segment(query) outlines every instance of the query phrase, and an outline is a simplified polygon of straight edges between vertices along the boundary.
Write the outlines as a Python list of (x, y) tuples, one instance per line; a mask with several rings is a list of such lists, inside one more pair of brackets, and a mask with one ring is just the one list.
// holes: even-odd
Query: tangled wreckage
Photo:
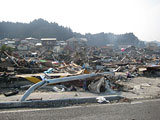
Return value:
[(58, 92), (61, 91), (78, 91), (80, 90), (85, 91), (89, 91), (96, 94), (99, 94), (106, 91), (114, 94), (119, 91), (128, 91), (134, 88), (127, 87), (120, 82), (127, 82), (136, 77), (143, 76), (151, 77), (156, 77), (160, 76), (160, 56), (159, 51), (152, 51), (145, 48), (137, 48), (132, 46), (122, 50), (113, 49), (107, 48), (99, 48), (95, 47), (83, 48), (73, 51), (69, 54), (64, 52), (63, 54), (51, 52), (41, 52), (37, 57), (32, 57), (29, 55), (26, 57), (22, 55), (15, 52), (15, 53), (10, 54), (5, 51), (1, 52), (0, 68), (1, 72), (0, 79), (0, 94), (6, 95), (6, 97), (18, 94), (21, 92), (22, 96), (20, 102), (26, 100), (29, 95), (36, 89), (41, 88)]

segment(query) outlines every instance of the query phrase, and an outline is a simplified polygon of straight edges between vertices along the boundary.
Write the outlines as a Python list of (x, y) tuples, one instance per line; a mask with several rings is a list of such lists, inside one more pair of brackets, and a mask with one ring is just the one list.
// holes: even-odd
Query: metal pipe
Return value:
[(112, 72), (106, 72), (102, 73), (96, 73), (86, 74), (74, 76), (60, 78), (54, 79), (46, 79), (47, 83), (50, 84), (56, 83), (65, 82), (71, 81), (84, 79), (96, 76), (107, 75), (105, 74), (110, 75), (114, 75), (114, 73)]
[(33, 85), (25, 92), (20, 101), (25, 101), (25, 100), (34, 90), (43, 85), (47, 82), (45, 81), (41, 81)]
[(74, 76), (60, 78), (52, 79), (47, 79), (45, 78), (44, 80), (37, 83), (31, 86), (25, 93), (22, 97), (20, 101), (25, 101), (25, 100), (34, 90), (43, 85), (44, 86), (49, 84), (53, 84), (58, 83), (72, 81), (77, 80), (81, 80), (92, 77), (106, 75), (114, 75), (114, 72), (105, 72), (103, 73), (96, 73), (86, 74)]

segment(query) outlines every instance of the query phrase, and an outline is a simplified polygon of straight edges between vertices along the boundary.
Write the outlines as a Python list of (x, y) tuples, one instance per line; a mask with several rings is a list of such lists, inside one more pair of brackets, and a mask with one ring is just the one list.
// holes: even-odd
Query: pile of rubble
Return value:
[[(125, 86), (119, 82), (121, 81), (125, 82), (130, 80), (135, 77), (142, 76), (146, 76), (151, 77), (160, 76), (160, 64), (159, 66), (160, 60), (160, 51), (152, 51), (145, 48), (137, 48), (133, 46), (124, 49), (124, 48), (120, 50), (116, 49), (100, 48), (94, 47), (82, 48), (78, 50), (73, 51), (72, 53), (68, 54), (64, 52), (60, 54), (52, 52), (48, 52), (48, 55), (44, 52), (34, 55), (29, 54), (24, 56), (15, 52), (9, 54), (5, 51), (1, 51), (0, 56), (1, 56), (0, 63), (0, 68), (1, 72), (0, 79), (1, 88), (0, 92), (7, 96), (18, 94), (18, 91), (28, 87), (32, 88), (34, 85), (43, 82), (48, 84), (46, 85), (52, 86), (51, 89), (55, 91), (70, 91), (74, 90), (79, 91), (77, 90), (89, 91), (95, 93), (99, 93), (107, 91), (113, 93), (116, 91), (122, 91), (126, 90)], [(14, 89), (14, 91), (8, 93), (4, 92), (4, 88)], [(118, 75), (115, 73), (124, 73)]]

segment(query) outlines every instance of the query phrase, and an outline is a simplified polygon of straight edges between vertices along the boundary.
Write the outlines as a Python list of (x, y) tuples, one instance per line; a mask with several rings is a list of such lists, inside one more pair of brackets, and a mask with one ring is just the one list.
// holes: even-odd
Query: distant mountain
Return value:
[[(130, 45), (142, 47), (144, 46), (144, 42), (139, 40), (133, 33), (127, 33), (118, 35), (111, 33), (103, 33), (93, 34), (87, 33), (89, 34), (86, 34), (80, 37), (84, 37), (88, 39), (88, 45), (95, 46), (104, 46), (108, 44), (114, 44), (115, 46), (122, 45)], [(77, 34), (78, 38), (80, 35), (81, 34)]]
[(152, 41), (152, 42), (158, 44), (156, 45), (160, 46), (160, 42), (155, 40), (156, 41)]
[(73, 37), (73, 33), (71, 29), (66, 27), (61, 26), (54, 22), (55, 23), (49, 23), (48, 21), (41, 19), (37, 19), (29, 23), (18, 23), (6, 22), (0, 22), (0, 39), (5, 38), (20, 38), (22, 39), (28, 37), (33, 37), (37, 38), (50, 37), (57, 38), (59, 40), (65, 40), (71, 37)]
[(127, 33), (118, 35), (111, 33), (106, 33), (90, 34), (90, 33), (83, 35), (80, 33), (72, 32), (72, 30), (71, 29), (67, 27), (61, 26), (56, 23), (49, 22), (43, 19), (37, 19), (29, 23), (23, 23), (15, 22), (17, 23), (9, 22), (0, 22), (0, 39), (7, 38), (19, 38), (23, 39), (28, 37), (41, 38), (47, 37), (50, 38), (57, 38), (57, 40), (66, 40), (72, 37), (77, 37), (82, 38), (80, 37), (87, 38), (88, 40), (88, 45), (95, 46), (103, 46), (107, 44), (122, 45), (133, 45), (137, 46), (141, 44), (143, 45), (144, 43), (137, 38), (133, 33)]

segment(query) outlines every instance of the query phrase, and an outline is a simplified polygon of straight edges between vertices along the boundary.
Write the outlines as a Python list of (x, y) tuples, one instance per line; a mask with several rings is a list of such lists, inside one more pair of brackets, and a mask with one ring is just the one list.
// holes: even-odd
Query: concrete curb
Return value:
[[(0, 109), (11, 108), (40, 108), (55, 107), (61, 107), (70, 106), (78, 104), (93, 103), (97, 103), (97, 102), (96, 98), (98, 97), (87, 97), (83, 98), (77, 98), (65, 99), (49, 100), (44, 100), (40, 101), (42, 100), (32, 101), (26, 101), (22, 102), (18, 101), (14, 102), (6, 102), (0, 103)], [(114, 95), (110, 95), (112, 96), (101, 96), (103, 97), (107, 100), (111, 101), (123, 99), (125, 97)]]

